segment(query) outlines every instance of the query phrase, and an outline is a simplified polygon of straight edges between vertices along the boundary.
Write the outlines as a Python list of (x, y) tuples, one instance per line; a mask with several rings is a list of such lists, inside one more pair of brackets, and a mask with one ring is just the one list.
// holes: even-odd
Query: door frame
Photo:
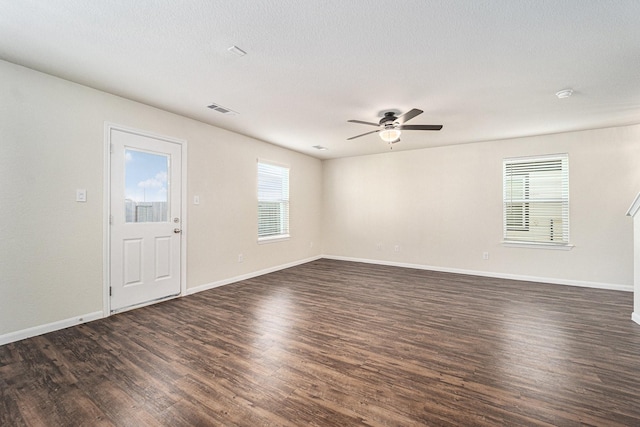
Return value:
[[(181, 211), (180, 268), (180, 296), (186, 295), (187, 239), (188, 218), (187, 213), (187, 141), (125, 126), (105, 121), (104, 140), (104, 173), (103, 204), (104, 208), (103, 215), (103, 317), (111, 316), (111, 301), (109, 293), (110, 284), (111, 242), (111, 229), (110, 225), (111, 205), (110, 197), (111, 191), (111, 134), (114, 130), (152, 138), (181, 145), (181, 201), (180, 205)], [(176, 297), (169, 297), (165, 299), (157, 300), (133, 306), (129, 309), (138, 308)]]

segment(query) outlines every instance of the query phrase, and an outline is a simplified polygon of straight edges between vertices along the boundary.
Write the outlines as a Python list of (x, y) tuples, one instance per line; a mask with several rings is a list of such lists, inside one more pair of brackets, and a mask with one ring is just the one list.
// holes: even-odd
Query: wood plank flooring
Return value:
[(318, 261), (0, 347), (0, 426), (411, 426), (640, 426), (640, 326), (631, 321), (632, 293), (503, 280), (328, 260)]

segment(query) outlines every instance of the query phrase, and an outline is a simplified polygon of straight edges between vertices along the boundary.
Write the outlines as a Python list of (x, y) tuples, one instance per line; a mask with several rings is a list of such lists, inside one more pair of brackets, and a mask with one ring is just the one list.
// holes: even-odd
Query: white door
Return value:
[(110, 164), (110, 307), (112, 313), (180, 294), (181, 289), (181, 233), (182, 229), (181, 202), (181, 144), (123, 130), (110, 128), (111, 155)]

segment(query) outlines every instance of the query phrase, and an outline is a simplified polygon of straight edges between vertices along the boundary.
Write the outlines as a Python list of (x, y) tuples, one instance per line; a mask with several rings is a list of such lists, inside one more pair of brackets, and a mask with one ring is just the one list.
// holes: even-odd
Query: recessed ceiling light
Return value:
[(562, 99), (570, 97), (573, 93), (573, 90), (571, 89), (565, 89), (557, 92), (556, 95), (559, 99)]
[(325, 151), (329, 149), (320, 145), (316, 145), (311, 147), (321, 151)]
[(236, 55), (241, 57), (242, 56), (246, 55), (247, 52), (246, 52), (235, 45), (228, 48), (228, 51), (235, 54)]

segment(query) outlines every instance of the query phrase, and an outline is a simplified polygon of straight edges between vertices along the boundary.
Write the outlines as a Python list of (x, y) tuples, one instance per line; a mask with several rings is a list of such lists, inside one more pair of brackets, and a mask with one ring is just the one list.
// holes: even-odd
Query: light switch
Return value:
[(76, 192), (76, 201), (79, 202), (86, 202), (87, 200), (87, 196), (86, 189), (77, 189)]
[(194, 205), (198, 205), (200, 204), (200, 200), (199, 196), (195, 195), (193, 201)]

